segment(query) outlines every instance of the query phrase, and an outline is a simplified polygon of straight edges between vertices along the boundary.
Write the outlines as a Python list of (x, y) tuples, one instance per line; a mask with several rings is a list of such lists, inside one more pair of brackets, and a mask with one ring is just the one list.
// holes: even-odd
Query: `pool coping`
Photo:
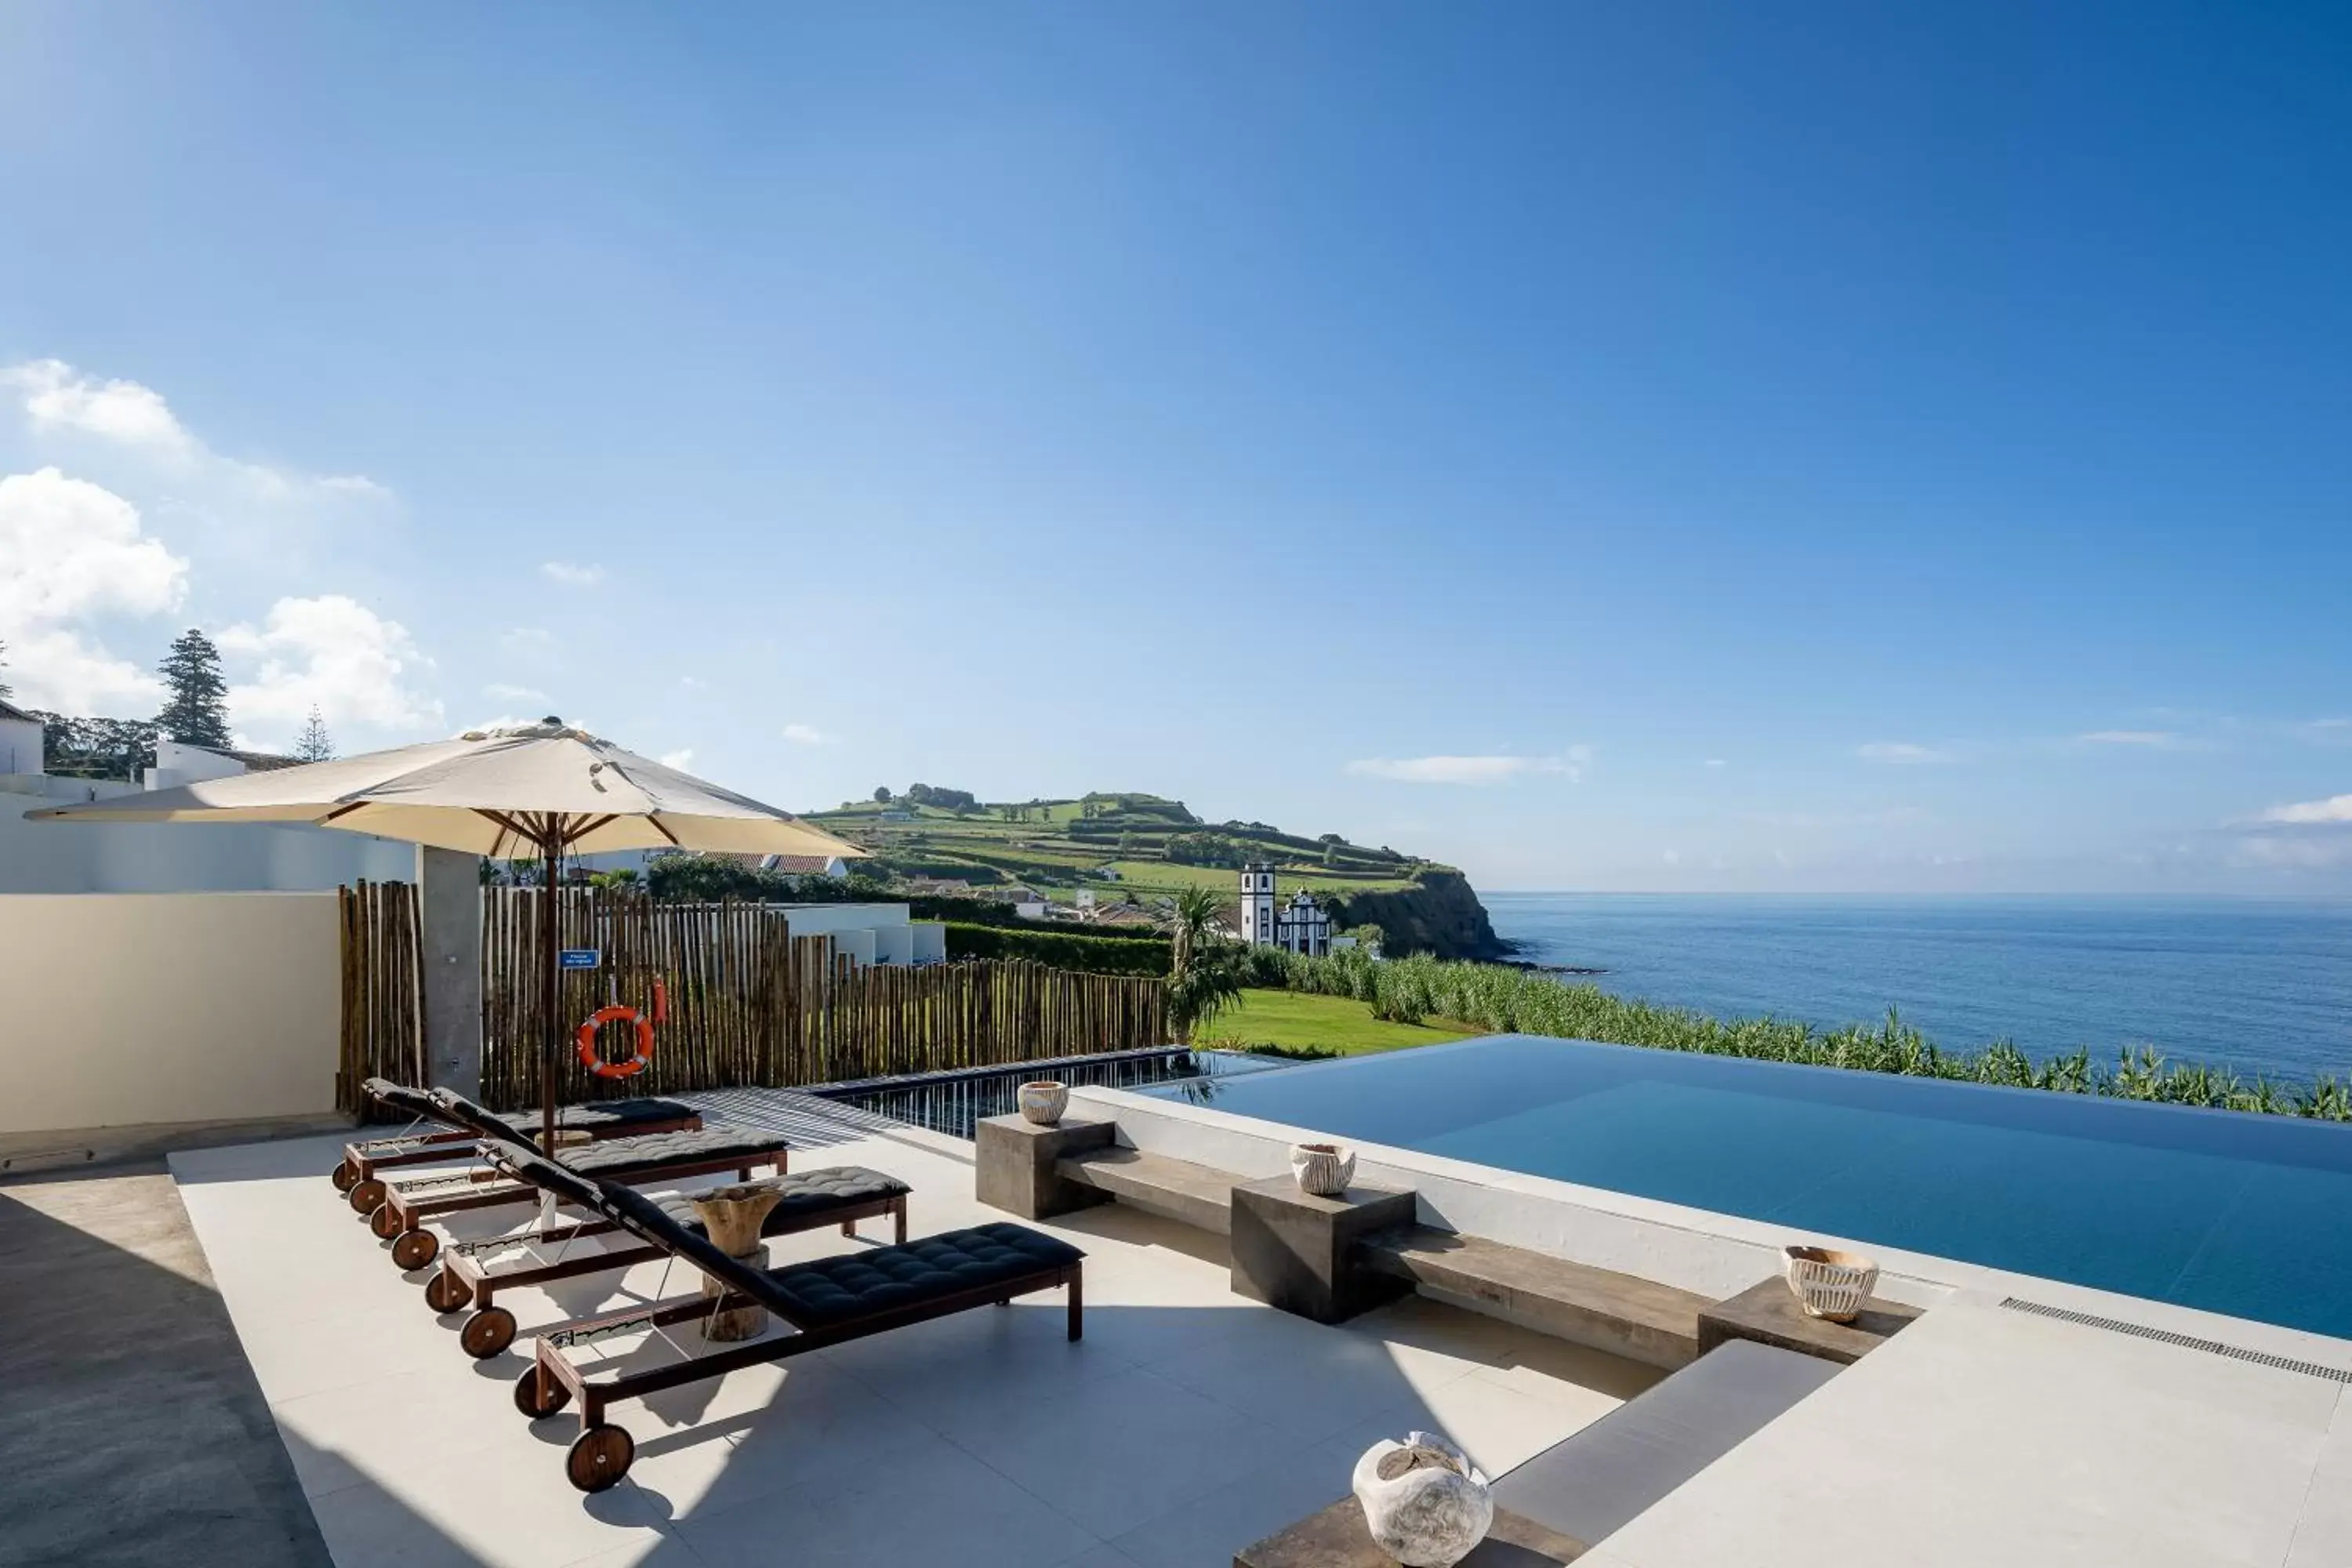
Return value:
[[(2265, 1355), (2340, 1369), (2352, 1380), (2352, 1340), (1852, 1238), (1823, 1234), (1421, 1152), (1349, 1139), (1358, 1154), (1357, 1175), (1369, 1184), (1412, 1187), (1423, 1223), (1637, 1276), (1725, 1300), (1781, 1271), (1783, 1247), (1800, 1240), (1866, 1252), (1881, 1265), (1880, 1296), (1926, 1310), (1957, 1300), (1991, 1307), (2013, 1300)], [(1291, 1143), (1332, 1136), (1321, 1131), (1120, 1089), (1073, 1087), (1072, 1108), (1117, 1122), (1121, 1143), (1257, 1179), (1288, 1173)]]

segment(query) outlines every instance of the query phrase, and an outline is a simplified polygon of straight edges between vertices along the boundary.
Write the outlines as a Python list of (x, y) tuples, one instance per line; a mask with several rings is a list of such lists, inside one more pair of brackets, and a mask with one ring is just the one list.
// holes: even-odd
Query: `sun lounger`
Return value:
[[(372, 1213), (383, 1198), (381, 1184), (370, 1188), (382, 1169), (461, 1160), (478, 1135), (471, 1130), (444, 1126), (433, 1131), (415, 1127), (400, 1133), (349, 1143), (330, 1176), (332, 1184), (362, 1215)], [(630, 1099), (559, 1108), (557, 1129), (598, 1139), (698, 1129), (703, 1125), (699, 1111), (681, 1101), (663, 1099)], [(412, 1116), (418, 1124), (443, 1120), (426, 1092), (373, 1077), (362, 1087), (371, 1100)], [(509, 1112), (496, 1118), (520, 1136), (530, 1137), (541, 1126), (541, 1110)]]
[[(573, 1173), (621, 1184), (643, 1184), (730, 1172), (747, 1182), (763, 1166), (786, 1174), (789, 1145), (782, 1136), (752, 1129), (707, 1125), (699, 1130), (613, 1139), (557, 1151), (554, 1161)], [(393, 1262), (404, 1272), (427, 1266), (439, 1252), (439, 1237), (422, 1227), (427, 1219), (443, 1215), (536, 1201), (544, 1184), (502, 1179), (505, 1173), (493, 1165), (456, 1174), (387, 1184), (383, 1203), (368, 1216), (375, 1236), (393, 1242)], [(504, 1161), (533, 1153), (533, 1145), (482, 1107), (447, 1089), (436, 1089), (427, 1095), (440, 1117), (471, 1131)]]
[[(513, 1312), (497, 1303), (497, 1294), (527, 1286), (620, 1269), (667, 1256), (661, 1247), (628, 1236), (622, 1246), (606, 1246), (603, 1240), (622, 1228), (611, 1219), (595, 1217), (517, 1234), (450, 1243), (442, 1252), (440, 1268), (425, 1285), (425, 1301), (436, 1314), (474, 1308), (459, 1331), (460, 1346), (478, 1361), (505, 1351), (516, 1334)], [(861, 1167), (846, 1166), (780, 1175), (751, 1184), (777, 1190), (781, 1198), (761, 1222), (762, 1237), (803, 1232), (838, 1223), (844, 1236), (855, 1236), (857, 1220), (887, 1215), (895, 1220), (895, 1241), (906, 1243), (908, 1185), (896, 1178)], [(662, 1194), (652, 1199), (678, 1227), (698, 1236), (705, 1233), (688, 1194)], [(500, 1266), (496, 1256), (526, 1248), (525, 1261)], [(509, 1172), (528, 1181), (531, 1169), (500, 1159)]]
[[(1066, 1286), (1068, 1339), (1083, 1335), (1082, 1252), (1059, 1239), (1011, 1223), (987, 1225), (811, 1262), (765, 1268), (730, 1257), (701, 1235), (679, 1225), (651, 1197), (609, 1182), (593, 1182), (528, 1152), (515, 1162), (568, 1202), (594, 1210), (620, 1228), (693, 1266), (723, 1289), (724, 1295), (684, 1295), (600, 1317), (574, 1320), (538, 1332), (532, 1366), (516, 1382), (516, 1406), (532, 1420), (552, 1415), (577, 1400), (582, 1430), (567, 1453), (566, 1476), (583, 1492), (604, 1491), (626, 1474), (635, 1449), (628, 1432), (605, 1419), (609, 1405), (770, 1362), (1035, 1292)], [(751, 1305), (762, 1306), (791, 1331), (719, 1346), (676, 1362), (594, 1376), (567, 1352), (596, 1340), (652, 1331)]]

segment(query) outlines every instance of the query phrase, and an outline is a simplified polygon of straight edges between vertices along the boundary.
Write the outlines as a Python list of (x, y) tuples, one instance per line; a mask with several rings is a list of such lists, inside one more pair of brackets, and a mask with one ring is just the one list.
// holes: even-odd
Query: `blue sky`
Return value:
[(548, 710), (797, 808), (920, 779), (1006, 798), (1114, 787), (1452, 858), (1490, 888), (2352, 892), (2352, 35), (2339, 8), (2273, 6), (894, 5), (873, 8), (20, 4), (0, 19), (0, 626), (18, 700), (132, 715), (155, 706), (144, 675), (178, 626), (207, 626), (228, 648), (240, 731), (282, 744), (316, 700), (346, 751)]

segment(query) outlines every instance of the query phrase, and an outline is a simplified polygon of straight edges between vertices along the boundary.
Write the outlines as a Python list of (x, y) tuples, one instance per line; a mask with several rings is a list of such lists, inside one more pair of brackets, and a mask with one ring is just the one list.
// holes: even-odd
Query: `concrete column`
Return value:
[(425, 1047), (434, 1086), (449, 1088), (472, 1099), (480, 1094), (482, 1040), (480, 856), (422, 846), (417, 852), (421, 936), (420, 940)]
[(1056, 1173), (1056, 1162), (1066, 1155), (1111, 1146), (1115, 1141), (1114, 1122), (1067, 1121), (1050, 1126), (1034, 1125), (1017, 1114), (982, 1119), (975, 1126), (975, 1194), (979, 1202), (1028, 1219), (1041, 1219), (1109, 1200), (1109, 1194), (1064, 1179)]

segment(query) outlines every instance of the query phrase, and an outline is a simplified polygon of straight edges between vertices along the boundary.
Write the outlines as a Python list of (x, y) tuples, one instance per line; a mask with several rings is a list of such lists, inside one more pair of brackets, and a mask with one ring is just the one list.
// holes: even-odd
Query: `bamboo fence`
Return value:
[(336, 1089), (337, 1107), (350, 1113), (362, 1110), (361, 1086), (367, 1077), (381, 1076), (413, 1084), (425, 1078), (419, 964), (419, 909), (415, 889), (407, 883), (361, 883), (340, 891), (341, 1027)]
[[(1024, 961), (972, 961), (921, 966), (856, 964), (825, 936), (792, 937), (788, 911), (746, 903), (667, 903), (601, 889), (564, 889), (557, 900), (559, 946), (601, 949), (601, 967), (561, 974), (559, 1013), (564, 1027), (557, 1093), (565, 1101), (747, 1086), (786, 1087), (1147, 1047), (1167, 1043), (1163, 983), (1155, 978), (1073, 973)], [(415, 903), (407, 888), (394, 883), (345, 894), (344, 1075), (352, 1088), (372, 1071), (411, 1083), (424, 1080), (415, 983)], [(483, 1100), (498, 1110), (538, 1104), (544, 1035), (542, 897), (537, 889), (482, 889)], [(657, 981), (667, 1003), (648, 1068), (625, 1079), (594, 1077), (572, 1047), (572, 1032), (601, 1006), (618, 1002), (653, 1016)], [(395, 930), (405, 930), (406, 1009), (387, 1006), (384, 987), (354, 982), (367, 968), (353, 959), (386, 946)], [(600, 1053), (617, 1062), (635, 1047), (625, 1025), (608, 1026)]]

